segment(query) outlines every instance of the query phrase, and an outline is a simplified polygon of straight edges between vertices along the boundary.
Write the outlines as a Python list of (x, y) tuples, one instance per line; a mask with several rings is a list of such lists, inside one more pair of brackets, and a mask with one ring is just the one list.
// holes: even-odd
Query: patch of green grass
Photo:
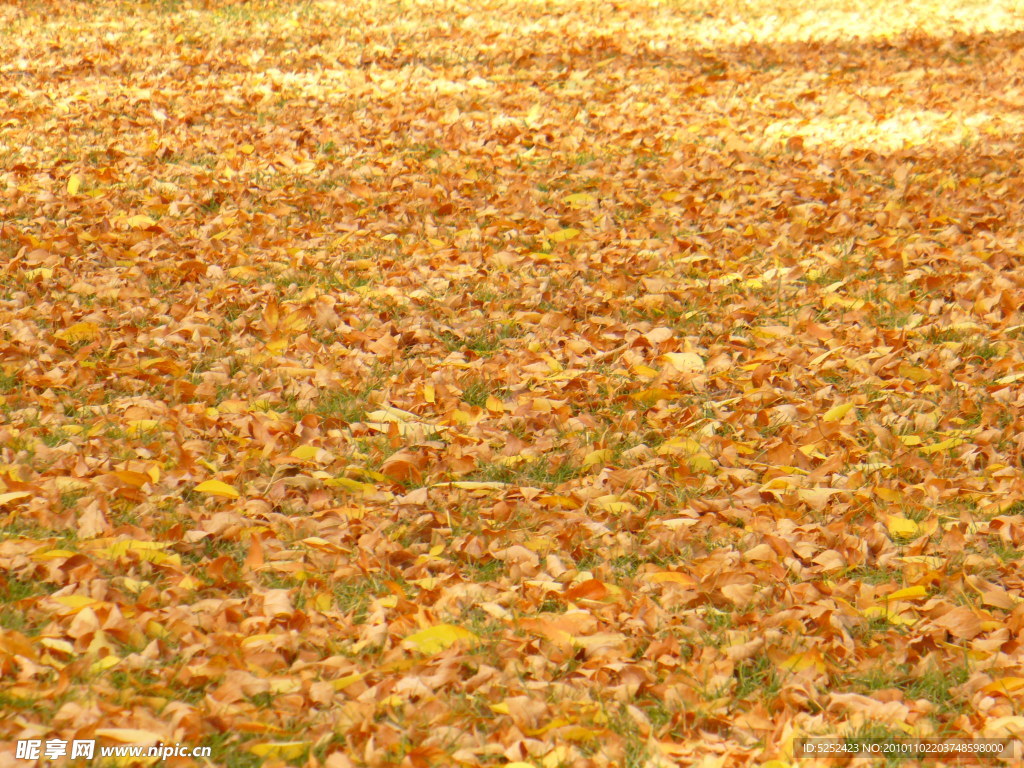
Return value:
[(209, 758), (211, 764), (225, 766), (225, 768), (259, 768), (267, 759), (249, 751), (241, 741), (237, 733), (229, 732), (213, 734), (205, 740), (203, 746), (211, 747), (211, 754)]
[(0, 369), (0, 395), (8, 395), (13, 394), (19, 390), (22, 386), (20, 378), (12, 372), (7, 372)]
[(704, 618), (710, 629), (718, 631), (732, 628), (734, 619), (732, 612), (712, 608), (708, 608)]
[(505, 567), (503, 561), (493, 558), (484, 562), (476, 562), (468, 564), (469, 576), (472, 581), (478, 583), (482, 583), (495, 581), (503, 572)]
[(965, 351), (964, 357), (971, 356), (978, 357), (986, 361), (1000, 356), (1002, 351), (999, 346), (984, 342)]
[(952, 690), (966, 682), (971, 672), (965, 663), (944, 671), (936, 668), (931, 668), (918, 675), (908, 675), (900, 687), (904, 689), (907, 698), (911, 700), (923, 698), (935, 705), (942, 712), (957, 712), (956, 697)]
[(495, 464), (488, 465), (480, 470), (462, 479), (476, 481), (514, 483), (531, 486), (552, 488), (580, 476), (583, 472), (582, 468), (567, 460), (560, 461), (556, 458), (541, 457), (538, 459), (512, 467)]
[(897, 570), (893, 570), (869, 566), (862, 566), (847, 572), (847, 577), (868, 583), (873, 585), (889, 583), (900, 583), (901, 579), (901, 573)]
[(11, 694), (5, 691), (0, 691), (0, 711), (5, 711), (10, 712), (20, 710), (24, 710), (36, 712), (50, 712), (49, 699), (41, 699), (22, 697)]
[(622, 768), (642, 768), (647, 764), (650, 757), (646, 738), (642, 735), (639, 725), (624, 707), (613, 713), (608, 713), (608, 728), (621, 739), (622, 757)]
[(610, 564), (613, 572), (619, 580), (627, 580), (633, 578), (641, 565), (647, 562), (647, 558), (643, 558), (639, 555), (629, 555), (617, 557), (612, 559)]
[(448, 351), (471, 351), (481, 356), (490, 354), (503, 347), (502, 343), (505, 339), (516, 338), (522, 334), (522, 330), (517, 323), (494, 323), (476, 331), (460, 336), (450, 331), (443, 331), (437, 336)]
[(369, 606), (373, 600), (390, 593), (384, 578), (374, 575), (369, 575), (350, 580), (337, 580), (332, 589), (337, 609), (346, 614), (351, 614), (353, 624), (360, 624), (367, 619)]
[(733, 694), (735, 698), (742, 699), (755, 695), (774, 698), (778, 693), (783, 683), (774, 664), (765, 654), (758, 654), (738, 663), (733, 671), (737, 681), (737, 686)]
[(343, 389), (333, 389), (323, 393), (314, 406), (315, 414), (327, 418), (338, 418), (348, 423), (352, 423), (360, 421), (364, 418), (367, 412), (367, 403), (359, 394)]
[(881, 328), (890, 329), (899, 329), (905, 327), (909, 321), (912, 313), (898, 310), (892, 305), (880, 307), (876, 305), (871, 314), (871, 319), (874, 324)]
[(36, 580), (25, 579), (14, 576), (0, 582), (0, 627), (11, 630), (17, 631), (29, 636), (37, 634), (40, 628), (33, 625), (26, 613), (25, 607), (16, 604), (20, 601), (51, 594), (59, 587)]
[(924, 337), (925, 341), (932, 344), (950, 343), (962, 341), (968, 338), (968, 333), (962, 330), (950, 328), (940, 328), (932, 327)]

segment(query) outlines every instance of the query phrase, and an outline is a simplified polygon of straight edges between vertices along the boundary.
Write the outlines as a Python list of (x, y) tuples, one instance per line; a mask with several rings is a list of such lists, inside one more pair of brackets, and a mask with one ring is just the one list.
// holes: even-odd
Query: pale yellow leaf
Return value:
[(307, 750), (311, 746), (311, 742), (305, 741), (290, 741), (288, 742), (268, 742), (257, 744), (249, 747), (249, 751), (257, 756), (269, 758), (276, 758), (283, 761), (299, 759)]
[(919, 449), (922, 454), (929, 455), (945, 451), (963, 444), (967, 442), (964, 438), (951, 438), (938, 443), (923, 447)]
[(298, 446), (290, 452), (290, 456), (302, 460), (309, 460), (315, 458), (321, 449), (308, 444)]
[(403, 642), (419, 652), (429, 655), (440, 652), (461, 641), (471, 643), (475, 642), (479, 639), (474, 633), (462, 627), (450, 624), (440, 624), (420, 631), (406, 637)]
[(139, 214), (130, 217), (126, 220), (129, 225), (130, 226), (135, 229), (145, 229), (156, 225), (156, 221), (148, 216)]
[(604, 465), (610, 463), (614, 454), (611, 449), (601, 449), (592, 451), (585, 456), (583, 462), (583, 468), (589, 468), (596, 465)]
[(832, 408), (823, 415), (822, 420), (825, 422), (831, 422), (840, 420), (854, 407), (854, 403), (843, 403)]
[(889, 515), (886, 519), (887, 528), (891, 536), (901, 538), (912, 538), (920, 535), (921, 531), (920, 525), (914, 521), (904, 517), (893, 515)]
[(456, 482), (436, 484), (434, 487), (451, 487), (466, 490), (502, 490), (508, 488), (508, 484), (495, 481), (456, 481)]
[(96, 323), (87, 321), (76, 323), (55, 333), (54, 336), (59, 339), (71, 343), (75, 343), (83, 341), (91, 341), (97, 338), (99, 334), (99, 327)]
[(699, 354), (692, 352), (672, 352), (661, 355), (659, 359), (668, 363), (677, 371), (681, 373), (698, 373), (703, 371), (705, 367), (704, 361)]
[(900, 600), (909, 600), (923, 598), (927, 596), (927, 590), (924, 586), (918, 585), (913, 586), (901, 589), (889, 594), (884, 597), (885, 600), (893, 601)]
[(195, 491), (225, 498), (239, 498), (240, 494), (235, 488), (219, 480), (209, 480), (201, 483), (194, 488)]
[(580, 234), (580, 230), (571, 227), (559, 230), (548, 235), (549, 240), (554, 243), (558, 243), (570, 240), (575, 238)]
[(574, 193), (563, 198), (563, 202), (574, 208), (579, 208), (587, 206), (594, 202), (596, 198), (590, 194), (584, 193)]

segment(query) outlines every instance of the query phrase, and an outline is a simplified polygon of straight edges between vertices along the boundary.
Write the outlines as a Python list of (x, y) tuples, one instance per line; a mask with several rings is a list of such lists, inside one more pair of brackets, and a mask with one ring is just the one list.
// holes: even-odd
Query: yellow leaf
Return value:
[(589, 205), (595, 201), (595, 197), (586, 193), (574, 193), (563, 198), (563, 202), (574, 208), (580, 208)]
[(494, 481), (456, 481), (458, 482), (444, 483), (437, 484), (433, 487), (450, 487), (468, 490), (503, 490), (508, 488), (508, 484)]
[(632, 371), (637, 375), (646, 378), (653, 378), (658, 375), (658, 371), (648, 366), (641, 364), (632, 366)]
[(423, 387), (423, 396), (425, 401), (432, 404), (435, 403), (435, 386), (428, 384)]
[(594, 498), (592, 504), (602, 510), (614, 514), (621, 514), (630, 512), (634, 512), (638, 509), (632, 503), (619, 500), (617, 496), (613, 495)]
[(135, 420), (130, 420), (126, 432), (129, 436), (137, 436), (142, 433), (158, 429), (162, 426), (159, 421), (151, 419), (139, 419)]
[(580, 234), (580, 230), (573, 228), (565, 228), (549, 234), (548, 238), (551, 242), (556, 243), (567, 241), (575, 238)]
[[(505, 702), (499, 702), (495, 704), (489, 705), (489, 707), (494, 713), (507, 715), (510, 714), (510, 710), (509, 705)], [(530, 765), (528, 764), (522, 764), (525, 765)]]
[(122, 582), (122, 584), (127, 590), (133, 594), (138, 594), (152, 582), (125, 577)]
[(273, 757), (282, 760), (295, 760), (303, 756), (311, 745), (311, 742), (305, 741), (292, 741), (288, 742), (269, 742), (257, 744), (250, 747), (249, 751), (254, 754), (261, 757)]
[(108, 655), (97, 661), (90, 666), (90, 673), (96, 673), (104, 672), (119, 664), (121, 660), (119, 657), (112, 655)]
[(77, 194), (81, 186), (82, 178), (79, 174), (74, 174), (69, 177), (67, 184), (67, 195), (73, 196)]
[(909, 600), (923, 598), (927, 596), (927, 589), (920, 585), (913, 586), (898, 590), (885, 596), (884, 599), (889, 601), (904, 600)]
[(674, 399), (679, 397), (679, 393), (663, 387), (653, 387), (631, 394), (630, 397), (639, 403), (647, 405), (654, 405), (660, 400), (667, 400)]
[(0, 494), (0, 507), (11, 502), (30, 497), (32, 494), (28, 491), (14, 491)]
[(661, 355), (659, 359), (668, 363), (679, 372), (684, 373), (698, 373), (703, 371), (705, 367), (704, 361), (699, 354), (691, 352), (673, 352)]
[(344, 477), (340, 477), (324, 480), (324, 484), (329, 487), (339, 487), (352, 492), (360, 492), (364, 494), (369, 494), (375, 492), (376, 488), (373, 484), (365, 483)]
[(547, 495), (542, 496), (537, 499), (538, 504), (547, 508), (556, 508), (572, 510), (580, 508), (581, 504), (580, 502), (570, 497), (562, 495)]
[(697, 472), (709, 473), (715, 470), (716, 465), (712, 459), (706, 454), (701, 453), (689, 456), (687, 461), (692, 471)]
[(883, 619), (888, 622), (895, 625), (912, 625), (914, 620), (906, 617), (897, 612), (896, 608), (903, 607), (898, 604), (892, 603), (884, 606), (870, 606), (861, 611), (862, 616), (869, 619)]
[(93, 322), (79, 322), (55, 333), (54, 336), (59, 339), (70, 343), (74, 343), (82, 341), (91, 341), (97, 338), (99, 334), (99, 326)]
[(239, 498), (240, 494), (235, 488), (219, 480), (209, 480), (197, 485), (194, 489), (195, 491), (225, 498)]
[[(558, 728), (557, 733), (558, 737), (569, 741), (582, 742), (592, 741), (598, 738), (601, 732), (581, 725), (566, 725)], [(562, 764), (558, 762), (556, 765)]]
[(845, 403), (836, 406), (827, 411), (821, 419), (825, 422), (831, 422), (840, 420), (854, 407), (853, 403)]
[(316, 447), (308, 444), (299, 446), (291, 451), (290, 456), (302, 460), (310, 460), (317, 456), (319, 449)]
[(33, 280), (39, 278), (46, 280), (50, 279), (53, 275), (53, 269), (46, 267), (40, 267), (24, 271), (24, 274), (27, 279)]
[(798, 653), (791, 655), (781, 662), (780, 667), (783, 669), (796, 672), (814, 669), (820, 672), (824, 672), (826, 668), (823, 660), (818, 652), (810, 651)]
[(177, 584), (177, 587), (188, 590), (195, 590), (205, 585), (204, 583), (186, 574)]
[(127, 223), (134, 229), (145, 229), (156, 225), (156, 221), (148, 216), (143, 215), (138, 215), (132, 216), (127, 219)]
[(505, 411), (504, 403), (496, 397), (492, 395), (488, 395), (485, 404), (487, 410), (492, 413), (501, 413)]
[(964, 438), (951, 438), (935, 444), (923, 447), (919, 449), (922, 454), (929, 455), (951, 449), (967, 442)]
[(32, 558), (36, 560), (59, 559), (64, 559), (69, 558), (77, 554), (76, 552), (64, 549), (56, 549), (38, 553), (33, 553)]
[(891, 489), (877, 486), (872, 489), (876, 495), (883, 500), (890, 503), (897, 503), (901, 500), (902, 496), (898, 491)]
[(479, 639), (476, 634), (459, 626), (448, 624), (440, 624), (417, 632), (405, 638), (403, 642), (409, 645), (414, 649), (424, 654), (431, 655), (442, 651), (461, 641), (473, 643)]
[(240, 146), (239, 150), (242, 154), (249, 155), (253, 154), (255, 147), (251, 143), (247, 143)]
[(583, 467), (588, 468), (597, 465), (604, 465), (609, 463), (612, 459), (614, 455), (612, 449), (602, 449), (593, 451), (587, 454), (583, 461)]
[(74, 646), (68, 641), (56, 638), (43, 637), (39, 639), (39, 644), (51, 650), (57, 651), (61, 653), (69, 654), (74, 653)]
[(1024, 372), (1019, 373), (1011, 374), (996, 379), (995, 384), (1005, 385), (1024, 379)]
[(661, 199), (668, 203), (674, 202), (680, 199), (682, 195), (679, 191), (675, 190), (670, 190), (665, 192), (660, 195)]
[(353, 673), (332, 681), (331, 682), (332, 687), (337, 691), (340, 691), (356, 682), (360, 681), (365, 675), (362, 673)]
[(892, 537), (905, 538), (913, 538), (921, 534), (921, 529), (917, 522), (901, 516), (889, 515), (886, 523), (888, 531)]
[(930, 371), (924, 368), (903, 363), (899, 367), (898, 371), (899, 375), (916, 383), (921, 383), (930, 379), (932, 375)]
[(99, 601), (87, 596), (79, 594), (73, 594), (71, 595), (66, 595), (53, 598), (56, 602), (76, 610), (81, 610), (86, 607), (98, 604)]

